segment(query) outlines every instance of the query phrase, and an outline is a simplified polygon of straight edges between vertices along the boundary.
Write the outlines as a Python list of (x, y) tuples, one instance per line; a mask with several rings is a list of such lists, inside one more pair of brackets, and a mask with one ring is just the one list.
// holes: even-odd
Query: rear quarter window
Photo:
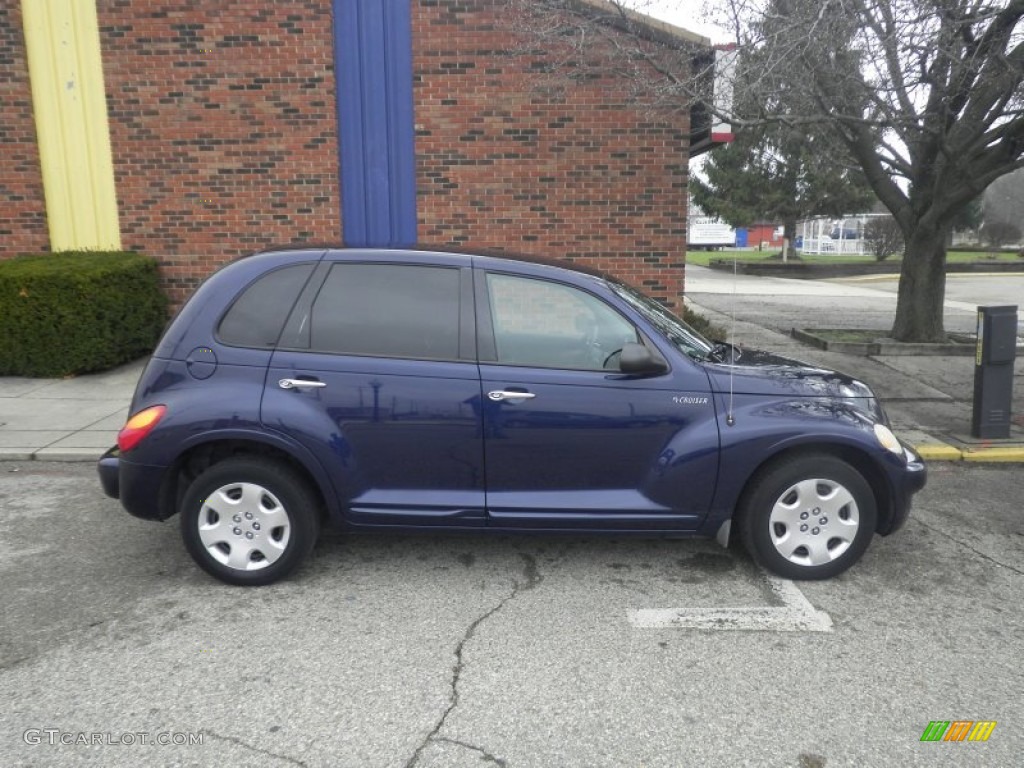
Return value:
[(289, 313), (315, 267), (314, 263), (302, 263), (281, 268), (264, 275), (248, 286), (234, 301), (219, 323), (216, 336), (222, 343), (238, 346), (263, 348), (272, 347), (276, 344)]

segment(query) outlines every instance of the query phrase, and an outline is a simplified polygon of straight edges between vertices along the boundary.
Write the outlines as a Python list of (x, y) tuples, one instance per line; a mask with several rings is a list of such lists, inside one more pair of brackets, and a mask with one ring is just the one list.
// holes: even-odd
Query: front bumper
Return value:
[(879, 528), (878, 533), (884, 536), (899, 530), (907, 521), (912, 505), (912, 496), (925, 487), (927, 480), (927, 468), (922, 458), (915, 453), (912, 449), (904, 445), (906, 465), (892, 476), (894, 495), (893, 494), (891, 514), (885, 526)]
[(111, 498), (118, 499), (127, 512), (138, 518), (153, 520), (162, 520), (168, 515), (162, 514), (159, 501), (161, 488), (168, 468), (141, 464), (125, 460), (117, 447), (111, 447), (99, 460), (97, 470), (104, 493)]

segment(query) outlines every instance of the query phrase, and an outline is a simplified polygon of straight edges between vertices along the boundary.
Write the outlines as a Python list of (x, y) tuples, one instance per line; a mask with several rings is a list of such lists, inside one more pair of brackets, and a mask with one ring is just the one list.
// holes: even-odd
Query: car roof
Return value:
[(499, 261), (523, 263), (578, 273), (616, 283), (620, 282), (617, 278), (601, 270), (566, 259), (557, 259), (490, 247), (476, 248), (461, 246), (441, 246), (418, 245), (403, 247), (362, 247), (331, 244), (304, 245), (298, 246), (282, 246), (265, 249), (259, 253), (289, 252), (294, 253), (320, 253), (327, 251), (334, 253), (372, 253), (383, 254), (390, 253), (462, 256), (467, 257), (467, 263), (473, 258), (493, 259)]

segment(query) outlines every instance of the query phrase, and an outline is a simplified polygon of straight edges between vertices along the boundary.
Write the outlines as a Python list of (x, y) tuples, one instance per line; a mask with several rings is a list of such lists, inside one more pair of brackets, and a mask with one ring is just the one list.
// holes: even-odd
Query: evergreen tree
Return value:
[(874, 197), (860, 171), (837, 160), (843, 154), (837, 143), (828, 139), (825, 126), (796, 127), (775, 123), (740, 130), (733, 143), (711, 152), (704, 166), (705, 181), (695, 176), (691, 177), (690, 188), (695, 203), (709, 215), (718, 216), (734, 227), (747, 227), (758, 222), (783, 223), (785, 240), (791, 245), (794, 241), (798, 220), (815, 216), (837, 216), (864, 211), (871, 207)]

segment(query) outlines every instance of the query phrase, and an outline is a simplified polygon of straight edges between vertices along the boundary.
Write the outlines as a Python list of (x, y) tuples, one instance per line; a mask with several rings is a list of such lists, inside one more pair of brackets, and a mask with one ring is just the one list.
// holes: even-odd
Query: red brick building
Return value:
[[(349, 19), (383, 10), (381, 20), (358, 18), (362, 26), (407, 24), (412, 114), (400, 104), (397, 120), (410, 119), (412, 198), (395, 204), (399, 216), (414, 217), (404, 231), (424, 245), (502, 248), (577, 260), (612, 272), (661, 299), (675, 303), (682, 289), (685, 252), (687, 172), (692, 140), (687, 109), (658, 113), (636, 97), (630, 81), (612, 75), (592, 76), (559, 88), (540, 88), (538, 73), (549, 68), (557, 51), (532, 50), (511, 19), (507, 0), (394, 0), (281, 0), (94, 0), (102, 89), (108, 124), (118, 245), (157, 257), (171, 297), (180, 302), (216, 265), (272, 244), (352, 241), (346, 226), (345, 173), (356, 190), (374, 181), (373, 131), (363, 131), (365, 174), (354, 173), (345, 151), (346, 89), (351, 84)], [(40, 116), (42, 77), (31, 55), (42, 24), (24, 0), (0, 6), (0, 154), (0, 255), (66, 249), (55, 242), (57, 194), (43, 187), (56, 171), (47, 169)], [(634, 22), (612, 34), (643, 35), (650, 45), (707, 54), (706, 39), (636, 16)], [(69, 196), (88, 199), (70, 171)], [(580, 0), (596, 14), (607, 11), (599, 0)], [(60, 38), (59, 19), (49, 18), (51, 40)], [(363, 102), (374, 110), (376, 95), (370, 87)], [(374, 61), (363, 62), (365, 78), (373, 76)], [(378, 51), (372, 39), (364, 41), (372, 56)]]
[(778, 225), (766, 222), (757, 222), (746, 229), (746, 246), (754, 248), (780, 248), (783, 244), (783, 230), (782, 225)]

